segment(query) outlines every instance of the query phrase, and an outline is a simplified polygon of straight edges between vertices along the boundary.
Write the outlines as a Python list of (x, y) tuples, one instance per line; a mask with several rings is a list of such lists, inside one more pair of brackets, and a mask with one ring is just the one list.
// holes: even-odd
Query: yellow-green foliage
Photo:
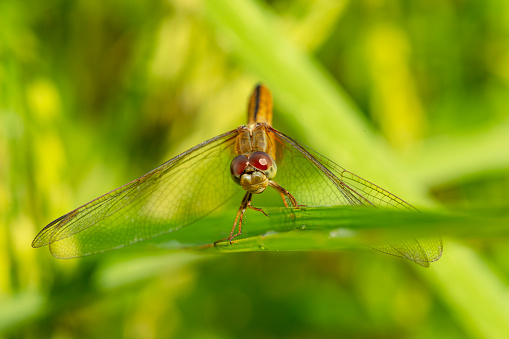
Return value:
[[(121, 1), (1, 0), (0, 5), (0, 337), (113, 338), (232, 338), (445, 337), (509, 338), (508, 250), (505, 220), (509, 203), (509, 3), (505, 0), (475, 1), (372, 1), (300, 0), (296, 1), (212, 0)], [(469, 215), (483, 214), (476, 228), (470, 217), (463, 238), (461, 222), (445, 223), (444, 256), (429, 269), (344, 243), (345, 250), (330, 251), (226, 253), (167, 251), (171, 243), (158, 242), (81, 259), (56, 260), (45, 249), (33, 250), (29, 244), (42, 227), (70, 210), (139, 176), (186, 149), (244, 123), (247, 98), (255, 82), (265, 82), (273, 91), (275, 106), (274, 126), (361, 176), (367, 178), (422, 209), (460, 208)], [(238, 205), (238, 200), (209, 219), (211, 227), (229, 232)], [(303, 237), (294, 236), (277, 244), (291, 250)], [(326, 243), (315, 242), (306, 249), (330, 250)], [(247, 225), (258, 217), (248, 212)], [(385, 235), (383, 225), (372, 229)]]

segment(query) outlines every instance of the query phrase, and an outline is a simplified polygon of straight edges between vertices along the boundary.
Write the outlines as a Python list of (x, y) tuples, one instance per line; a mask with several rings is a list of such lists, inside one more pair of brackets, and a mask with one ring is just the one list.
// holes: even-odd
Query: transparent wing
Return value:
[(70, 258), (88, 255), (118, 248), (179, 229), (194, 222), (208, 214), (231, 198), (240, 189), (230, 178), (229, 167), (238, 130), (233, 130), (204, 142), (179, 155), (139, 178), (88, 203), (55, 220), (40, 231), (32, 243), (33, 248), (49, 245), (51, 253), (57, 258)]
[[(278, 171), (275, 181), (290, 192), (296, 199), (298, 204), (312, 206), (355, 205), (392, 208), (406, 210), (416, 210), (415, 208), (401, 199), (374, 184), (355, 175), (315, 151), (278, 131), (272, 127), (268, 127), (268, 134), (273, 133), (276, 151), (276, 162), (278, 166)], [(441, 256), (443, 247), (441, 238), (435, 238), (419, 240), (414, 239), (399, 241), (394, 243), (375, 246), (373, 248), (385, 253), (409, 259), (423, 266), (429, 266), (429, 262), (438, 260)]]

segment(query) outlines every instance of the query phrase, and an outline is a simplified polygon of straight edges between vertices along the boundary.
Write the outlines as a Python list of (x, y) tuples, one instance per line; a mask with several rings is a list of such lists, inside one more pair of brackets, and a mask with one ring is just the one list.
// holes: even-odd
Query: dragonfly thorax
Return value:
[(274, 178), (277, 172), (277, 167), (270, 155), (264, 152), (255, 152), (248, 156), (244, 155), (239, 155), (232, 160), (230, 168), (232, 179), (245, 190), (251, 193), (262, 193), (268, 185), (270, 180)]

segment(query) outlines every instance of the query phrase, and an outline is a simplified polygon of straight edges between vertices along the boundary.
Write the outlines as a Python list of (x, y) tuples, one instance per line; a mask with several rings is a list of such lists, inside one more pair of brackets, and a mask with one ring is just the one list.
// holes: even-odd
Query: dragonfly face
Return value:
[[(285, 207), (347, 205), (415, 210), (410, 204), (372, 183), (355, 175), (313, 150), (272, 127), (272, 98), (269, 90), (263, 85), (257, 85), (248, 103), (248, 123), (204, 142), (179, 155), (137, 179), (81, 206), (52, 222), (41, 230), (32, 243), (33, 248), (49, 245), (51, 253), (57, 258), (72, 258), (98, 253), (118, 248), (160, 235), (176, 231), (201, 219), (222, 205), (241, 189), (245, 192), (229, 235), (226, 239), (231, 243), (233, 238), (241, 234), (244, 214), (248, 208), (264, 213), (262, 209), (250, 205), (254, 194), (262, 193), (269, 187), (279, 193)], [(442, 241), (439, 237), (428, 240), (417, 240), (413, 239), (372, 247), (389, 254), (406, 258), (424, 266), (440, 258), (442, 251)]]
[(233, 159), (230, 167), (230, 171), (233, 181), (239, 185), (248, 192), (258, 194), (263, 192), (269, 184), (269, 180), (274, 178), (277, 172), (277, 168), (276, 164), (268, 153), (258, 151), (253, 153), (248, 157), (245, 155), (239, 155)]

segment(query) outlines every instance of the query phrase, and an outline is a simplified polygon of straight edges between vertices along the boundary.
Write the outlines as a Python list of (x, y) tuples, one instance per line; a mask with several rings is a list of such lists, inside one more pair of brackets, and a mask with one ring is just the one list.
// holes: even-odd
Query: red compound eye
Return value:
[(267, 170), (272, 166), (273, 162), (272, 158), (267, 153), (263, 152), (256, 152), (252, 154), (251, 154), (249, 158), (249, 163), (256, 168), (262, 171), (266, 171)]
[(240, 178), (246, 166), (247, 166), (248, 160), (244, 155), (239, 155), (232, 160), (230, 167), (231, 175), (237, 178)]

